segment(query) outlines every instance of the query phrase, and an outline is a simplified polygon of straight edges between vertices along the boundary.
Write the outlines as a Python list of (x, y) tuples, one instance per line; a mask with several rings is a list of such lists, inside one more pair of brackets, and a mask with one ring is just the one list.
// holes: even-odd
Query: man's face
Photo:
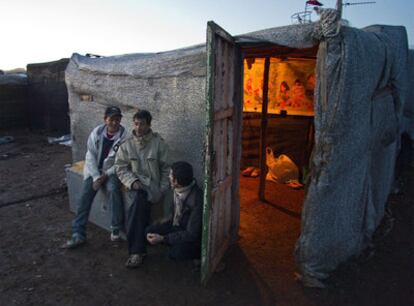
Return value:
[(142, 136), (146, 135), (149, 131), (150, 130), (150, 126), (145, 119), (134, 119), (134, 129), (136, 136)]
[(105, 123), (107, 127), (107, 131), (111, 134), (113, 134), (117, 133), (120, 128), (120, 124), (122, 117), (120, 116), (113, 116), (111, 117), (106, 117), (105, 119)]
[(177, 181), (174, 176), (173, 173), (173, 172), (170, 168), (169, 177), (170, 185), (173, 189), (174, 188), (178, 187), (178, 185)]

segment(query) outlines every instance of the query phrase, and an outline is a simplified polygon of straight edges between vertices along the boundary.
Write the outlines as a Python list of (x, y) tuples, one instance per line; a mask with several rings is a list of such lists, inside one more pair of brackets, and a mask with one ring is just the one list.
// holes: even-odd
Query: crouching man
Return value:
[(133, 116), (134, 126), (133, 135), (126, 140), (120, 147), (117, 154), (115, 162), (116, 173), (121, 181), (133, 194), (134, 200), (128, 211), (126, 225), (128, 245), (129, 257), (126, 263), (126, 267), (133, 268), (141, 265), (146, 254), (146, 244), (145, 229), (149, 223), (151, 216), (151, 205), (160, 201), (163, 194), (169, 187), (168, 176), (169, 172), (168, 155), (168, 149), (167, 145), (159, 135), (151, 130), (151, 126), (152, 116), (147, 110), (140, 110)]
[(170, 246), (169, 253), (169, 258), (177, 260), (200, 259), (201, 247), (202, 213), (203, 203), (203, 194), (193, 177), (193, 170), (191, 164), (181, 161), (173, 164), (170, 171), (169, 177), (171, 186), (173, 190), (172, 214), (169, 219), (159, 224), (154, 224), (147, 227), (146, 232), (146, 237), (149, 243), (154, 245), (160, 243), (164, 243)]
[(84, 174), (84, 178), (80, 195), (77, 205), (77, 209), (75, 218), (72, 223), (72, 238), (62, 245), (62, 248), (74, 248), (86, 242), (86, 227), (91, 208), (92, 203), (96, 194), (100, 188), (105, 188), (107, 193), (112, 215), (111, 224), (112, 231), (111, 236), (112, 241), (120, 240), (119, 233), (123, 226), (123, 202), (120, 188), (121, 184), (116, 175), (114, 166), (115, 156), (121, 142), (127, 137), (127, 133), (124, 127), (120, 124), (122, 117), (121, 110), (117, 107), (111, 106), (106, 108), (104, 119), (104, 123), (96, 127), (89, 136), (87, 143), (87, 152), (85, 157)]

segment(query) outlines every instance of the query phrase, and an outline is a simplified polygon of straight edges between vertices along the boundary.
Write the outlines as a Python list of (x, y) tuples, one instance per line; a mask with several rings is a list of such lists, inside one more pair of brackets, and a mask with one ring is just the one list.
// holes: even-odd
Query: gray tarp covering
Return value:
[[(204, 128), (206, 59), (205, 45), (201, 45), (168, 52), (145, 54), (134, 54), (101, 58), (92, 58), (74, 54), (67, 67), (65, 76), (69, 94), (69, 100), (71, 123), (71, 132), (73, 136), (72, 156), (74, 161), (83, 160), (85, 152), (87, 137), (92, 129), (102, 122), (104, 109), (109, 105), (115, 105), (120, 107), (124, 115), (122, 123), (128, 130), (132, 128), (132, 117), (138, 108), (149, 110), (153, 116), (152, 127), (157, 132), (166, 140), (170, 147), (172, 160), (186, 159), (193, 164), (196, 177), (201, 181), (202, 175)], [(82, 100), (83, 95), (90, 95), (93, 100), (89, 102)]]
[(407, 70), (408, 70), (407, 81), (408, 81), (407, 88), (406, 101), (403, 112), (404, 116), (403, 121), (404, 119), (403, 132), (409, 133), (411, 140), (414, 140), (414, 50), (409, 50)]
[(71, 59), (72, 63), (76, 65), (79, 70), (95, 74), (141, 78), (146, 78), (175, 77), (184, 74), (190, 74), (195, 77), (198, 76), (205, 76), (205, 61), (199, 61), (205, 58), (205, 45), (198, 45), (196, 46), (170, 51), (158, 53), (141, 53), (99, 58), (91, 58), (82, 56), (78, 54), (74, 54)]
[(238, 43), (249, 43), (266, 42), (288, 47), (293, 48), (309, 48), (314, 46), (318, 44), (318, 41), (313, 36), (316, 24), (317, 23), (308, 23), (310, 24), (293, 25), (262, 30), (249, 33), (235, 37)]
[(318, 52), (317, 71), (318, 81), (315, 100), (315, 147), (313, 151), (311, 181), (303, 208), (301, 235), (297, 243), (296, 258), (301, 274), (312, 278), (323, 279), (342, 262), (353, 255), (358, 255), (368, 244), (374, 232), (384, 215), (384, 208), (393, 180), (394, 170), (405, 91), (407, 56), (407, 39), (404, 27), (375, 26), (361, 30), (342, 26), (336, 35), (333, 30), (326, 35), (322, 20), (321, 39)]

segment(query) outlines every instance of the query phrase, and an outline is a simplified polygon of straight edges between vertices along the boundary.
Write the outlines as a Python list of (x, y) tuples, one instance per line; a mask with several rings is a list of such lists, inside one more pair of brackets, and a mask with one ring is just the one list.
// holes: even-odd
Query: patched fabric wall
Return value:
[(402, 109), (405, 102), (407, 53), (407, 39), (404, 27), (376, 26), (361, 30), (345, 27), (333, 26), (322, 22), (319, 31), (320, 43), (318, 56), (315, 119), (315, 144), (312, 161), (311, 182), (305, 201), (302, 216), (301, 236), (297, 244), (296, 257), (300, 272), (304, 275), (323, 280), (341, 263), (353, 255), (358, 255), (368, 244), (374, 232), (384, 215), (385, 204), (394, 178), (395, 161), (398, 148)]
[(91, 130), (97, 125), (103, 121), (104, 110), (107, 105), (115, 105), (120, 107), (124, 116), (121, 123), (131, 131), (133, 114), (139, 109), (148, 109), (153, 116), (152, 128), (161, 135), (170, 147), (172, 160), (186, 160), (193, 164), (196, 177), (202, 179), (204, 157), (203, 150), (205, 115), (205, 85), (206, 63), (205, 45), (196, 47), (155, 54), (138, 54), (100, 58), (91, 58), (74, 54), (71, 59), (66, 71), (66, 82), (68, 86), (71, 123), (71, 127), (73, 138), (73, 161), (84, 160), (87, 138)]

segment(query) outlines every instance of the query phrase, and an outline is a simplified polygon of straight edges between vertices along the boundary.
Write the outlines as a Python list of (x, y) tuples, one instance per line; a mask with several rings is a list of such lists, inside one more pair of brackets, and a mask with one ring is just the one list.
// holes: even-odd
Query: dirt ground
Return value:
[(291, 196), (282, 196), (266, 193), (270, 203), (264, 204), (257, 200), (257, 179), (242, 179), (242, 198), (240, 236), (238, 244), (232, 247), (224, 259), (225, 269), (215, 275), (206, 288), (199, 284), (199, 270), (190, 262), (172, 262), (166, 259), (165, 247), (151, 247), (144, 267), (134, 270), (128, 270), (123, 266), (127, 256), (126, 242), (111, 243), (107, 232), (91, 224), (88, 228), (88, 244), (76, 250), (63, 250), (58, 247), (70, 236), (70, 224), (73, 214), (69, 212), (68, 196), (66, 192), (64, 167), (71, 162), (70, 147), (47, 143), (47, 135), (21, 130), (0, 131), (0, 136), (10, 135), (16, 137), (13, 143), (0, 145), (0, 305), (414, 305), (414, 257), (414, 170), (411, 151), (405, 151), (405, 162), (402, 166), (403, 178), (403, 194), (390, 196), (389, 205), (391, 217), (387, 219), (387, 224), (394, 223), (394, 228), (385, 236), (378, 233), (371, 256), (350, 260), (338, 268), (329, 281), (329, 289), (304, 289), (293, 277), (295, 269), (293, 255), (294, 244), (300, 233), (300, 215), (303, 190), (288, 192)]

